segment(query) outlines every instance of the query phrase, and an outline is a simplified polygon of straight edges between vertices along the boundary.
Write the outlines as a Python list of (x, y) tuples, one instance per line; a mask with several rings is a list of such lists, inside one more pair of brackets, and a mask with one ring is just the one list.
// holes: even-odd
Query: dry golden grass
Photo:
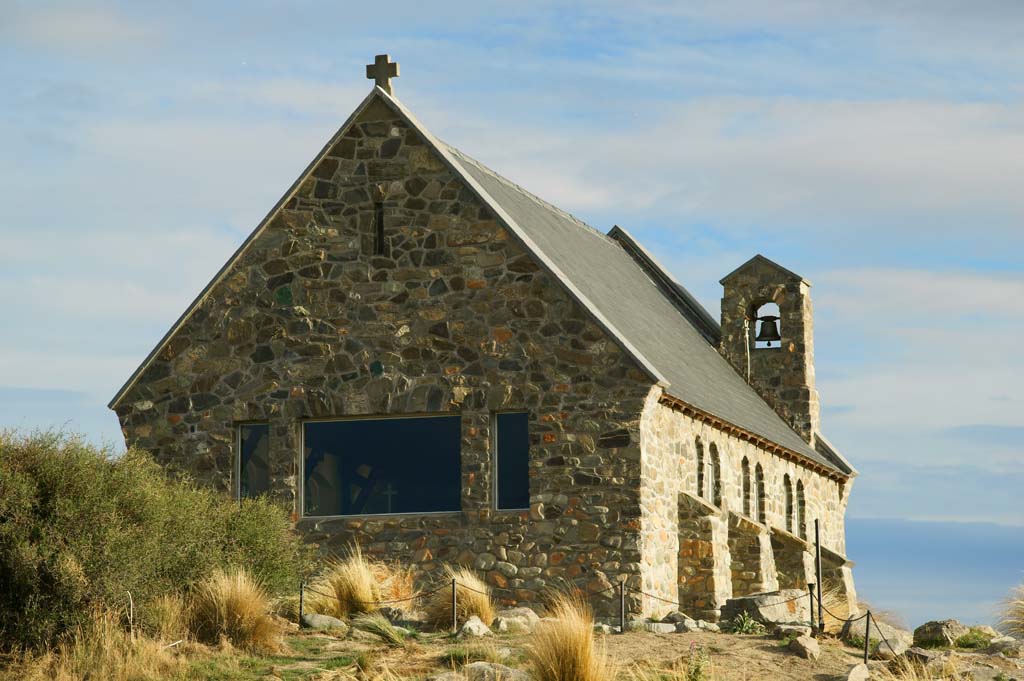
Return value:
[[(837, 633), (841, 631), (844, 623), (851, 615), (848, 599), (840, 586), (826, 581), (821, 593), (822, 602), (824, 607), (824, 630), (829, 633)], [(817, 616), (817, 611), (815, 606), (815, 619)]]
[(909, 661), (905, 658), (896, 658), (884, 672), (881, 678), (885, 681), (959, 681), (961, 676), (954, 662), (947, 660), (944, 664), (927, 667), (918, 663)]
[[(490, 627), (495, 617), (495, 610), (488, 585), (470, 569), (447, 565), (444, 570), (445, 581), (456, 580), (457, 609), (458, 621), (461, 624), (474, 614)], [(450, 589), (441, 589), (429, 596), (423, 606), (431, 621), (437, 626), (448, 626), (452, 621)]]
[(150, 602), (142, 605), (139, 615), (140, 622), (143, 632), (156, 640), (168, 643), (187, 638), (189, 632), (187, 607), (184, 599), (179, 594), (165, 594), (154, 599)]
[(677, 661), (668, 668), (664, 668), (647, 663), (641, 663), (629, 669), (624, 675), (625, 681), (711, 681), (715, 678), (713, 665), (706, 651), (702, 648), (692, 650), (686, 658)]
[(281, 628), (270, 614), (270, 600), (266, 592), (242, 568), (230, 573), (218, 570), (198, 585), (189, 610), (190, 627), (196, 638), (203, 642), (216, 645), (223, 639), (240, 648), (259, 651), (276, 651), (280, 646)]
[[(315, 612), (341, 618), (376, 611), (380, 602), (391, 602), (413, 598), (416, 594), (411, 570), (367, 558), (355, 544), (349, 548), (343, 558), (330, 561), (319, 578), (312, 583), (308, 595), (309, 609)], [(411, 605), (410, 600), (394, 604), (399, 607)]]
[(1001, 621), (1000, 622), (1001, 627), (1008, 633), (1019, 638), (1024, 638), (1024, 583), (1014, 589), (1003, 605)]
[(89, 625), (78, 628), (70, 639), (43, 653), (25, 656), (0, 673), (0, 679), (7, 681), (155, 681), (176, 677), (184, 671), (187, 663), (162, 643), (144, 636), (133, 637), (120, 625), (120, 614), (105, 613), (97, 615)]
[(615, 678), (616, 670), (604, 647), (595, 642), (593, 634), (594, 621), (588, 605), (579, 596), (559, 595), (553, 598), (549, 608), (549, 614), (554, 620), (540, 623), (535, 631), (531, 642), (526, 648), (526, 656), (532, 667), (533, 677), (538, 681), (611, 681)]

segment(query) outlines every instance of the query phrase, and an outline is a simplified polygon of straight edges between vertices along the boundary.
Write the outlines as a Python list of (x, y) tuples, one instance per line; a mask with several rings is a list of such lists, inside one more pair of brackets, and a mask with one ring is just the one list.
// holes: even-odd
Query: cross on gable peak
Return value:
[(376, 55), (373, 64), (366, 65), (366, 78), (375, 80), (375, 85), (379, 87), (389, 94), (393, 94), (391, 82), (391, 78), (399, 77), (399, 62), (391, 62), (388, 54)]

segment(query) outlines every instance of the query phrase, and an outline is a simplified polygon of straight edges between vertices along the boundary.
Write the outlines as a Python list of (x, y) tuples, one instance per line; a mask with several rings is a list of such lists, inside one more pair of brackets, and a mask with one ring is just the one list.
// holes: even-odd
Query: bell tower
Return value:
[(719, 281), (724, 287), (721, 309), (721, 353), (744, 379), (813, 447), (815, 434), (820, 431), (820, 405), (815, 383), (813, 340), (813, 315), (809, 281), (758, 254)]

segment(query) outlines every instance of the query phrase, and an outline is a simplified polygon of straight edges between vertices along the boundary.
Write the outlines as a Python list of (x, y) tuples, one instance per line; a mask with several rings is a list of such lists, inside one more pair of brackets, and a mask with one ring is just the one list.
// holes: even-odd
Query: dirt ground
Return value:
[[(530, 634), (502, 635), (462, 642), (444, 634), (423, 634), (401, 646), (387, 646), (368, 633), (356, 632), (345, 638), (294, 631), (287, 635), (284, 650), (277, 655), (216, 657), (195, 662), (188, 677), (197, 681), (330, 681), (378, 679), (384, 669), (400, 679), (413, 681), (481, 659), (528, 670), (524, 649), (530, 639)], [(815, 661), (802, 659), (787, 649), (783, 642), (766, 635), (741, 635), (700, 632), (673, 634), (633, 632), (622, 635), (597, 635), (598, 645), (604, 645), (624, 672), (636, 664), (664, 670), (701, 648), (710, 659), (709, 681), (837, 681), (845, 678), (850, 668), (861, 661), (862, 652), (832, 638), (820, 638), (821, 656)], [(974, 680), (1013, 679), (1024, 681), (1024, 661), (962, 652), (955, 653), (961, 670), (972, 669)], [(872, 661), (872, 670), (880, 670), (885, 663)]]

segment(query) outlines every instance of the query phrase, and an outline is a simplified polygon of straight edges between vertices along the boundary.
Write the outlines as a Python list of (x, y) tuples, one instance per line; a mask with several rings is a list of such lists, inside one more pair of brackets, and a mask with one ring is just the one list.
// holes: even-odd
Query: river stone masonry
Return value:
[[(781, 487), (783, 476), (802, 483), (805, 524), (819, 518), (831, 576), (853, 597), (842, 524), (852, 476), (830, 471), (685, 407), (652, 374), (652, 369), (561, 273), (509, 224), (509, 219), (441, 150), (440, 145), (391, 96), (376, 88), (313, 164), (112, 401), (128, 444), (148, 450), (168, 469), (234, 494), (238, 423), (269, 423), (270, 495), (292, 512), (299, 531), (327, 554), (338, 554), (355, 541), (371, 556), (410, 564), (423, 583), (435, 583), (447, 562), (470, 566), (484, 577), (500, 604), (539, 607), (547, 590), (572, 586), (588, 592), (599, 617), (618, 616), (617, 583), (625, 581), (630, 616), (677, 611), (714, 622), (727, 598), (755, 589), (774, 589), (798, 567), (807, 580), (810, 543), (789, 532)], [(301, 506), (302, 424), (309, 419), (405, 414), (458, 414), (461, 419), (461, 510), (447, 513), (305, 517)], [(505, 409), (529, 413), (529, 510), (495, 510), (492, 415)], [(765, 473), (764, 519), (749, 518), (742, 472), (757, 466)], [(698, 446), (710, 467), (712, 450), (719, 494), (709, 500), (698, 487)], [(378, 220), (382, 217), (385, 242), (378, 243)]]

